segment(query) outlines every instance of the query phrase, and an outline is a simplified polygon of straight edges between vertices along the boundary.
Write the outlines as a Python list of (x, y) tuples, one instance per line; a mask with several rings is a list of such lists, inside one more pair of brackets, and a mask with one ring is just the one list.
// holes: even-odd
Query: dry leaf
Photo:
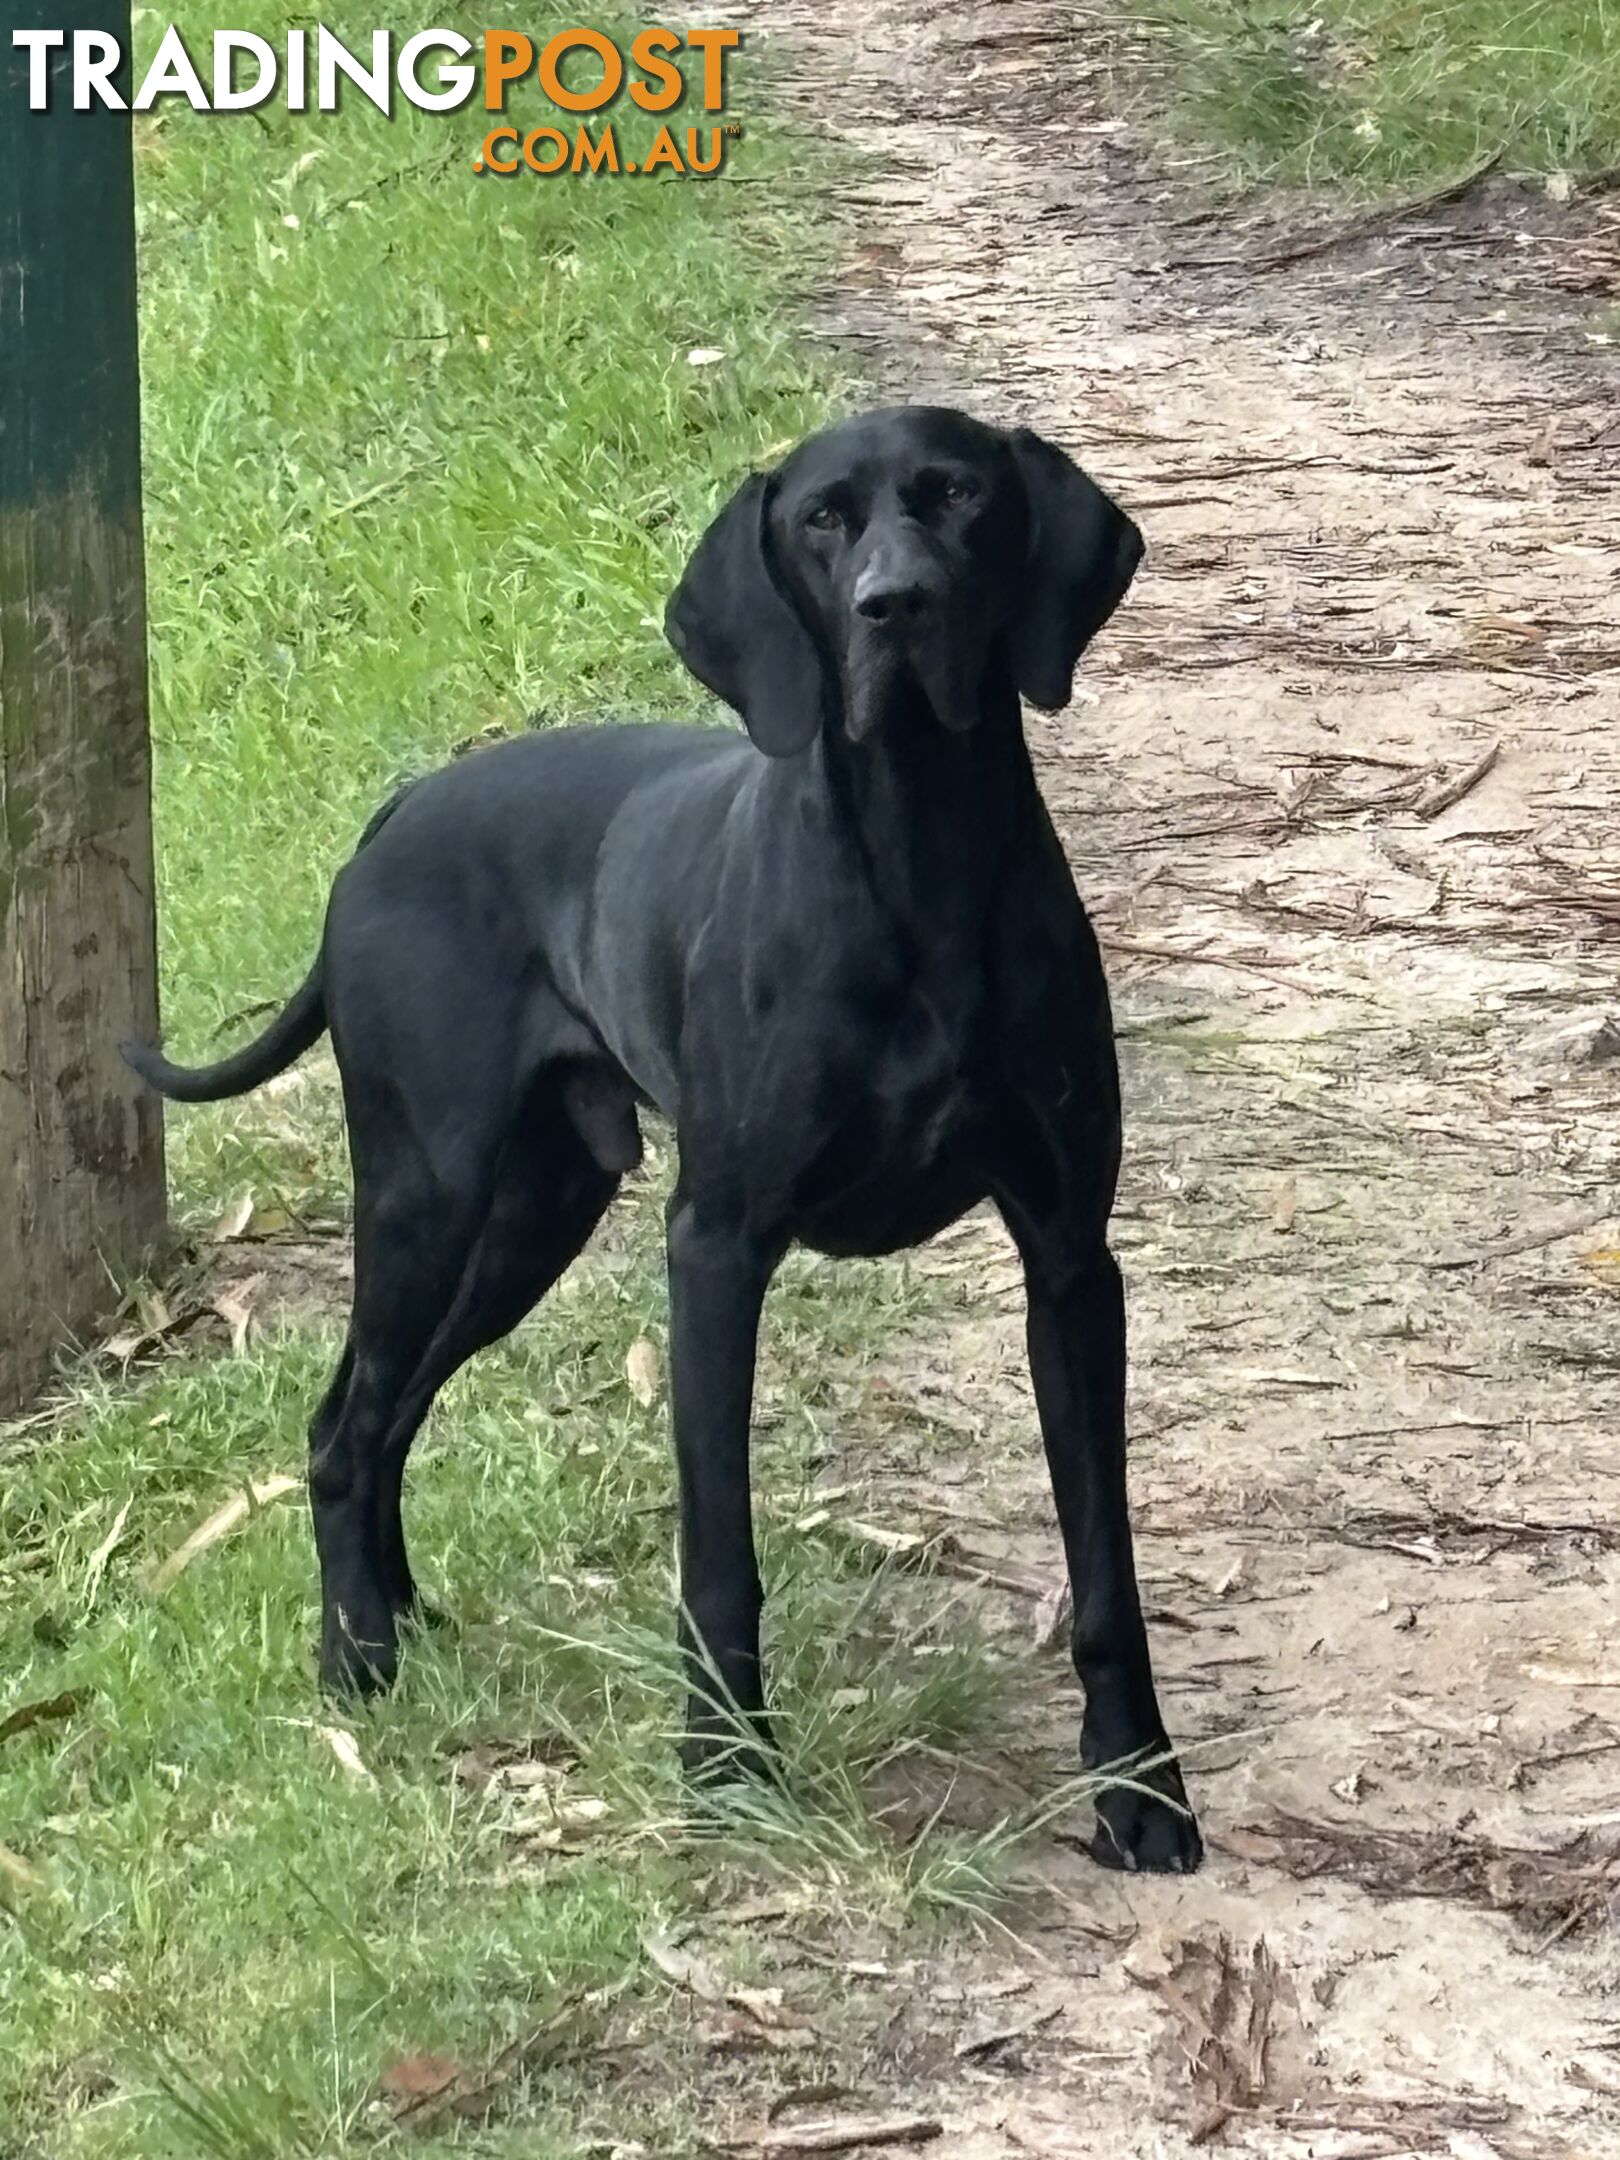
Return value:
[(1274, 1232), (1285, 1234), (1293, 1231), (1299, 1204), (1297, 1180), (1292, 1176), (1288, 1176), (1279, 1187), (1273, 1201), (1271, 1217), (1271, 1226)]
[(227, 1208), (214, 1223), (209, 1233), (212, 1242), (224, 1242), (242, 1237), (254, 1213), (254, 1199), (251, 1191), (242, 1195)]
[(850, 1518), (838, 1525), (845, 1534), (862, 1542), (876, 1546), (888, 1553), (897, 1555), (917, 1551), (925, 1544), (924, 1538), (918, 1533), (900, 1531)]
[(763, 2025), (776, 2030), (807, 2031), (813, 2029), (811, 2020), (800, 2013), (785, 2007), (783, 1991), (780, 1987), (760, 1988), (735, 1987), (729, 1990), (726, 1999), (732, 2006)]
[(133, 1500), (132, 1494), (124, 1502), (107, 1534), (92, 1554), (88, 1563), (85, 1596), (86, 1605), (92, 1603), (107, 1563), (121, 1539), (132, 1508)]
[(578, 1766), (578, 1755), (571, 1745), (558, 1735), (546, 1733), (513, 1741), (476, 1745), (456, 1756), (452, 1772), (458, 1782), (474, 1790), (519, 1788), (561, 1781), (569, 1769)]
[(261, 1272), (232, 1283), (217, 1294), (212, 1301), (212, 1309), (230, 1327), (233, 1355), (241, 1355), (245, 1351), (251, 1326), (253, 1301), (267, 1279), (265, 1273)]
[(690, 349), (687, 355), (688, 365), (698, 368), (714, 365), (724, 361), (728, 356), (723, 349), (702, 346)]
[(657, 1348), (649, 1338), (641, 1336), (632, 1343), (626, 1357), (626, 1380), (633, 1398), (644, 1408), (650, 1408), (657, 1398), (661, 1384), (661, 1368)]
[(726, 1999), (726, 1987), (719, 1974), (698, 1955), (682, 1947), (669, 1937), (655, 1934), (643, 1937), (643, 1947), (651, 1962), (669, 1979), (706, 2002), (719, 2003)]
[(532, 1851), (560, 1851), (576, 1849), (582, 1832), (593, 1829), (608, 1819), (612, 1811), (606, 1800), (591, 1795), (578, 1798), (552, 1802), (538, 1818), (527, 1820), (519, 1826), (524, 1847)]
[(441, 2054), (421, 2054), (403, 2058), (384, 2069), (379, 2080), (381, 2091), (397, 2114), (407, 2114), (447, 2091), (464, 2075), (463, 2067), (455, 2057)]
[(126, 1365), (138, 1356), (148, 1355), (207, 1317), (212, 1308), (203, 1303), (191, 1304), (172, 1314), (162, 1298), (141, 1299), (139, 1307), (142, 1324), (137, 1330), (106, 1338), (99, 1346), (101, 1353)]
[(496, 1766), (485, 1780), (486, 1788), (496, 1790), (522, 1790), (538, 1787), (556, 1787), (564, 1782), (568, 1774), (568, 1765), (532, 1759)]
[(43, 1887), (46, 1878), (27, 1861), (9, 1847), (0, 1843), (0, 1879), (18, 1890), (30, 1891)]
[(202, 1552), (225, 1537), (248, 1517), (271, 1502), (302, 1487), (302, 1481), (289, 1476), (276, 1476), (251, 1486), (234, 1497), (190, 1533), (183, 1543), (149, 1574), (146, 1587), (151, 1595), (161, 1595)]
[(320, 1725), (316, 1729), (327, 1743), (340, 1766), (346, 1773), (358, 1781), (370, 1784), (375, 1782), (373, 1775), (365, 1764), (354, 1736), (345, 1729), (333, 1726)]
[(0, 1742), (41, 1722), (66, 1718), (79, 1708), (86, 1696), (83, 1690), (68, 1690), (55, 1696), (20, 1705), (0, 1720)]
[(500, 2107), (512, 2080), (536, 2072), (568, 2055), (578, 2043), (581, 2011), (588, 2006), (599, 2009), (619, 1991), (615, 1989), (599, 1989), (569, 2001), (514, 2040), (482, 2066), (461, 2065), (448, 2056), (425, 2055), (403, 2060), (384, 2076), (384, 2091), (394, 2102), (396, 2116), (419, 2130), (448, 2116), (464, 2122), (484, 2122)]

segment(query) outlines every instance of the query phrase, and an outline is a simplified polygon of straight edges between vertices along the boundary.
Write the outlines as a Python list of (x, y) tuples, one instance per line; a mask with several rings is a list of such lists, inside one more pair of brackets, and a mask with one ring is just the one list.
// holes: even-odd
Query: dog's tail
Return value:
[[(131, 1040), (119, 1045), (122, 1056), (140, 1077), (168, 1099), (187, 1102), (213, 1101), (245, 1093), (287, 1068), (316, 1042), (327, 1027), (322, 960), (318, 957), (306, 979), (268, 1028), (249, 1045), (212, 1065), (193, 1069), (172, 1063), (154, 1046)], [(356, 854), (368, 844), (410, 790), (406, 787), (389, 799), (367, 824), (356, 847)]]
[(153, 1046), (131, 1040), (120, 1045), (122, 1056), (141, 1078), (169, 1099), (188, 1102), (212, 1101), (241, 1094), (285, 1069), (313, 1045), (327, 1027), (322, 963), (318, 960), (304, 982), (266, 1030), (246, 1047), (211, 1065), (193, 1069), (173, 1064)]

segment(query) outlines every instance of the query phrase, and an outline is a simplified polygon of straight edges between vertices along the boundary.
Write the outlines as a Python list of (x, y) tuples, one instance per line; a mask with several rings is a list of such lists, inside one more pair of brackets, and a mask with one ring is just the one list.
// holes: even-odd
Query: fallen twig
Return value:
[(859, 2151), (864, 2148), (899, 2145), (912, 2146), (929, 2143), (943, 2135), (944, 2124), (937, 2118), (911, 2116), (901, 2117), (854, 2119), (840, 2123), (825, 2121), (771, 2129), (757, 2139), (728, 2142), (723, 2150), (764, 2155), (834, 2155)]
[(1490, 745), (1482, 755), (1459, 775), (1426, 791), (1413, 806), (1415, 814), (1425, 819), (1432, 819), (1464, 798), (1494, 767), (1499, 757), (1501, 746), (1499, 741)]
[(1374, 235), (1406, 217), (1461, 199), (1501, 163), (1502, 151), (1496, 149), (1459, 177), (1416, 195), (1371, 210), (1336, 227), (1273, 250), (1244, 258), (1247, 267), (1266, 270), (1283, 267)]
[(200, 1553), (213, 1546), (243, 1522), (281, 1497), (301, 1488), (303, 1480), (280, 1474), (257, 1483), (251, 1482), (195, 1529), (147, 1578), (146, 1588), (152, 1596), (161, 1596)]
[(1588, 1208), (1573, 1216), (1566, 1215), (1502, 1238), (1485, 1245), (1452, 1247), (1425, 1259), (1422, 1264), (1431, 1271), (1483, 1264), (1493, 1260), (1516, 1256), (1590, 1231), (1612, 1218), (1617, 1210), (1613, 1200), (1594, 1210)]
[(1350, 1880), (1374, 1897), (1444, 1898), (1512, 1915), (1547, 1939), (1600, 1919), (1607, 1906), (1618, 1855), (1596, 1852), (1585, 1831), (1558, 1850), (1527, 1848), (1442, 1831), (1378, 1830), (1336, 1821), (1317, 1821), (1280, 1811), (1270, 1821), (1245, 1824), (1215, 1835), (1215, 1842), (1241, 1858), (1277, 1867), (1298, 1880), (1328, 1875)]
[(1301, 978), (1282, 975), (1260, 964), (1236, 956), (1156, 944), (1148, 941), (1104, 935), (1099, 940), (1105, 949), (1129, 955), (1191, 965), (1216, 966), (1252, 973), (1282, 988), (1311, 995), (1325, 994), (1322, 988)]

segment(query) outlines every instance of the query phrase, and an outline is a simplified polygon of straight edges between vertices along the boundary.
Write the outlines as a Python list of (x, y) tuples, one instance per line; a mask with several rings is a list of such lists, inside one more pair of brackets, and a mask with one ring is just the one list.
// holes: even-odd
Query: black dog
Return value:
[[(750, 1527), (749, 1422), (757, 1324), (770, 1275), (793, 1240), (836, 1255), (886, 1253), (926, 1239), (989, 1195), (1009, 1223), (1027, 1274), (1029, 1359), (1074, 1594), (1073, 1657), (1085, 1691), (1082, 1761), (1150, 1760), (1100, 1803), (1097, 1857), (1130, 1867), (1190, 1869), (1202, 1851), (1155, 1700), (1126, 1512), (1123, 1289), (1105, 1240), (1121, 1149), (1118, 1086), (1108, 996), (1095, 942), (1036, 786), (1018, 705), (1063, 706), (1078, 656), (1124, 596), (1142, 552), (1136, 527), (1066, 456), (1027, 431), (1002, 432), (947, 410), (882, 410), (826, 431), (741, 488), (704, 536), (667, 610), (668, 635), (690, 671), (741, 714), (749, 734), (642, 725), (540, 734), (480, 753), (405, 790), (378, 814), (335, 883), (317, 966), (262, 1038), (214, 1067), (189, 1072), (136, 1045), (129, 1059), (164, 1094), (191, 1101), (237, 1094), (284, 1068), (329, 1026), (342, 1076), (356, 1187), (354, 1305), (346, 1350), (312, 1427), (311, 1491), (322, 1576), (324, 1678), (340, 1686), (387, 1684), (414, 1593), (399, 1513), (405, 1456), (436, 1391), (467, 1358), (514, 1327), (577, 1254), (640, 1150), (637, 1106), (651, 1103), (674, 1122), (681, 1168), (668, 1216), (672, 1412), (679, 1468), (682, 1633), (693, 1675), (687, 1761), (709, 1771), (769, 1747), (758, 1654), (762, 1593)], [(739, 1750), (726, 1698), (752, 1721), (760, 1745)]]

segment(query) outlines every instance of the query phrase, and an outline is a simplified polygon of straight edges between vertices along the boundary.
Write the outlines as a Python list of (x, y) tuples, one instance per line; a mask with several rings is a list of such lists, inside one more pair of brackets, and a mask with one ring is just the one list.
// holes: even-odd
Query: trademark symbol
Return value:
[(741, 138), (743, 131), (741, 124), (731, 123), (725, 125), (724, 132), (728, 138)]

